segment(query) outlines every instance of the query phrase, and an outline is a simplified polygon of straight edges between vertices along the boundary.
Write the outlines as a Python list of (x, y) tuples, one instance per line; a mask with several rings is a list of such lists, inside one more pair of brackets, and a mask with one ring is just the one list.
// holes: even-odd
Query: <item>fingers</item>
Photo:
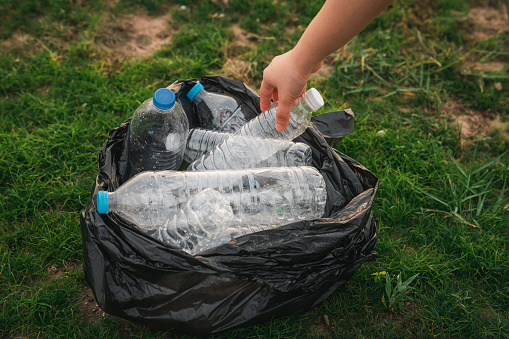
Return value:
[(280, 101), (279, 100), (276, 116), (276, 122), (275, 126), (277, 131), (281, 132), (282, 131), (287, 127), (290, 117), (291, 108), (293, 103), (293, 100), (287, 101), (288, 100)]
[(266, 110), (270, 107), (271, 103), (271, 98), (272, 98), (275, 87), (268, 83), (267, 81), (263, 80), (260, 89), (260, 107), (261, 111), (265, 111)]

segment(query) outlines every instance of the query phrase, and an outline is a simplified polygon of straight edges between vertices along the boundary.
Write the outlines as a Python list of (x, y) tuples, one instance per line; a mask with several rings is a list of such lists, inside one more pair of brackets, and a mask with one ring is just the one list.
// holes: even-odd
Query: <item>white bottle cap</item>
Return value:
[(324, 101), (322, 97), (318, 91), (314, 88), (310, 88), (304, 95), (304, 98), (305, 102), (309, 105), (312, 110), (315, 111), (322, 107), (324, 105)]

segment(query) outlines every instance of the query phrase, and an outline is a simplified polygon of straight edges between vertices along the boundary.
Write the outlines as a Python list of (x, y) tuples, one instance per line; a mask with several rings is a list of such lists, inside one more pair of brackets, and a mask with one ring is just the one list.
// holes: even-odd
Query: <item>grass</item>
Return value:
[[(509, 159), (507, 131), (501, 130), (463, 142), (453, 117), (443, 113), (442, 106), (448, 101), (457, 102), (470, 111), (497, 113), (503, 123), (509, 121), (508, 35), (494, 33), (482, 42), (471, 37), (472, 21), (467, 9), (482, 3), (463, 0), (442, 0), (423, 1), (398, 0), (328, 62), (335, 68), (330, 76), (313, 80), (310, 85), (318, 88), (327, 102), (321, 112), (352, 107), (357, 119), (356, 131), (339, 143), (337, 149), (363, 164), (380, 178), (380, 187), (373, 210), (378, 226), (380, 259), (363, 265), (346, 285), (314, 310), (214, 336), (218, 338), (299, 337), (509, 337), (508, 172)], [(9, 40), (13, 33), (27, 35), (28, 43), (4, 44), (0, 59), (0, 226), (0, 337), (188, 337), (172, 331), (159, 332), (84, 308), (86, 282), (81, 269), (82, 251), (78, 213), (87, 199), (97, 174), (96, 156), (109, 131), (123, 122), (154, 89), (177, 80), (219, 73), (227, 58), (237, 58), (251, 63), (249, 82), (258, 86), (264, 68), (274, 56), (291, 48), (320, 7), (322, 1), (231, 1), (228, 7), (221, 2), (165, 1), (27, 1), (0, 1), (0, 39)], [(120, 56), (99, 46), (94, 38), (103, 34), (104, 19), (142, 11), (152, 15), (171, 12), (172, 43), (145, 59)], [(396, 303), (387, 302), (385, 271), (394, 290), (400, 273), (402, 282), (418, 274)], [(236, 45), (231, 28), (233, 24), (261, 37), (254, 48)], [(505, 63), (503, 71), (483, 72), (466, 67), (470, 64), (495, 62)], [(489, 5), (503, 12), (503, 2), (494, 0)], [(60, 267), (57, 274), (48, 269), (53, 265)], [(213, 13), (225, 13), (223, 19)]]

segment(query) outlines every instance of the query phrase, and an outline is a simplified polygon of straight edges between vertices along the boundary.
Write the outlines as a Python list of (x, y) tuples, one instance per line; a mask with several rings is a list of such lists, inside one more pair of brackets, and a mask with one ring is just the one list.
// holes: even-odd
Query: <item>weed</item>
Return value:
[[(385, 289), (385, 295), (386, 293), (388, 307), (392, 309), (393, 305), (394, 306), (402, 307), (403, 303), (407, 300), (412, 300), (408, 295), (410, 289), (410, 285), (413, 281), (419, 274), (415, 274), (404, 282), (402, 282), (401, 277), (401, 273), (398, 274), (396, 286), (392, 289), (392, 284), (390, 276), (388, 272), (385, 275), (386, 280)], [(385, 296), (381, 298), (384, 303), (386, 303)]]

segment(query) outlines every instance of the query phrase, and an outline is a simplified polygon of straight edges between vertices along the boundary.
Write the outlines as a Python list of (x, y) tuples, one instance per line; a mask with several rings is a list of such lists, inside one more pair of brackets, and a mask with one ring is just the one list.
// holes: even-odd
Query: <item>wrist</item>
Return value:
[(293, 63), (295, 68), (302, 76), (309, 77), (309, 75), (317, 71), (321, 67), (322, 60), (318, 58), (314, 58), (310, 53), (305, 51), (297, 44), (290, 52)]

